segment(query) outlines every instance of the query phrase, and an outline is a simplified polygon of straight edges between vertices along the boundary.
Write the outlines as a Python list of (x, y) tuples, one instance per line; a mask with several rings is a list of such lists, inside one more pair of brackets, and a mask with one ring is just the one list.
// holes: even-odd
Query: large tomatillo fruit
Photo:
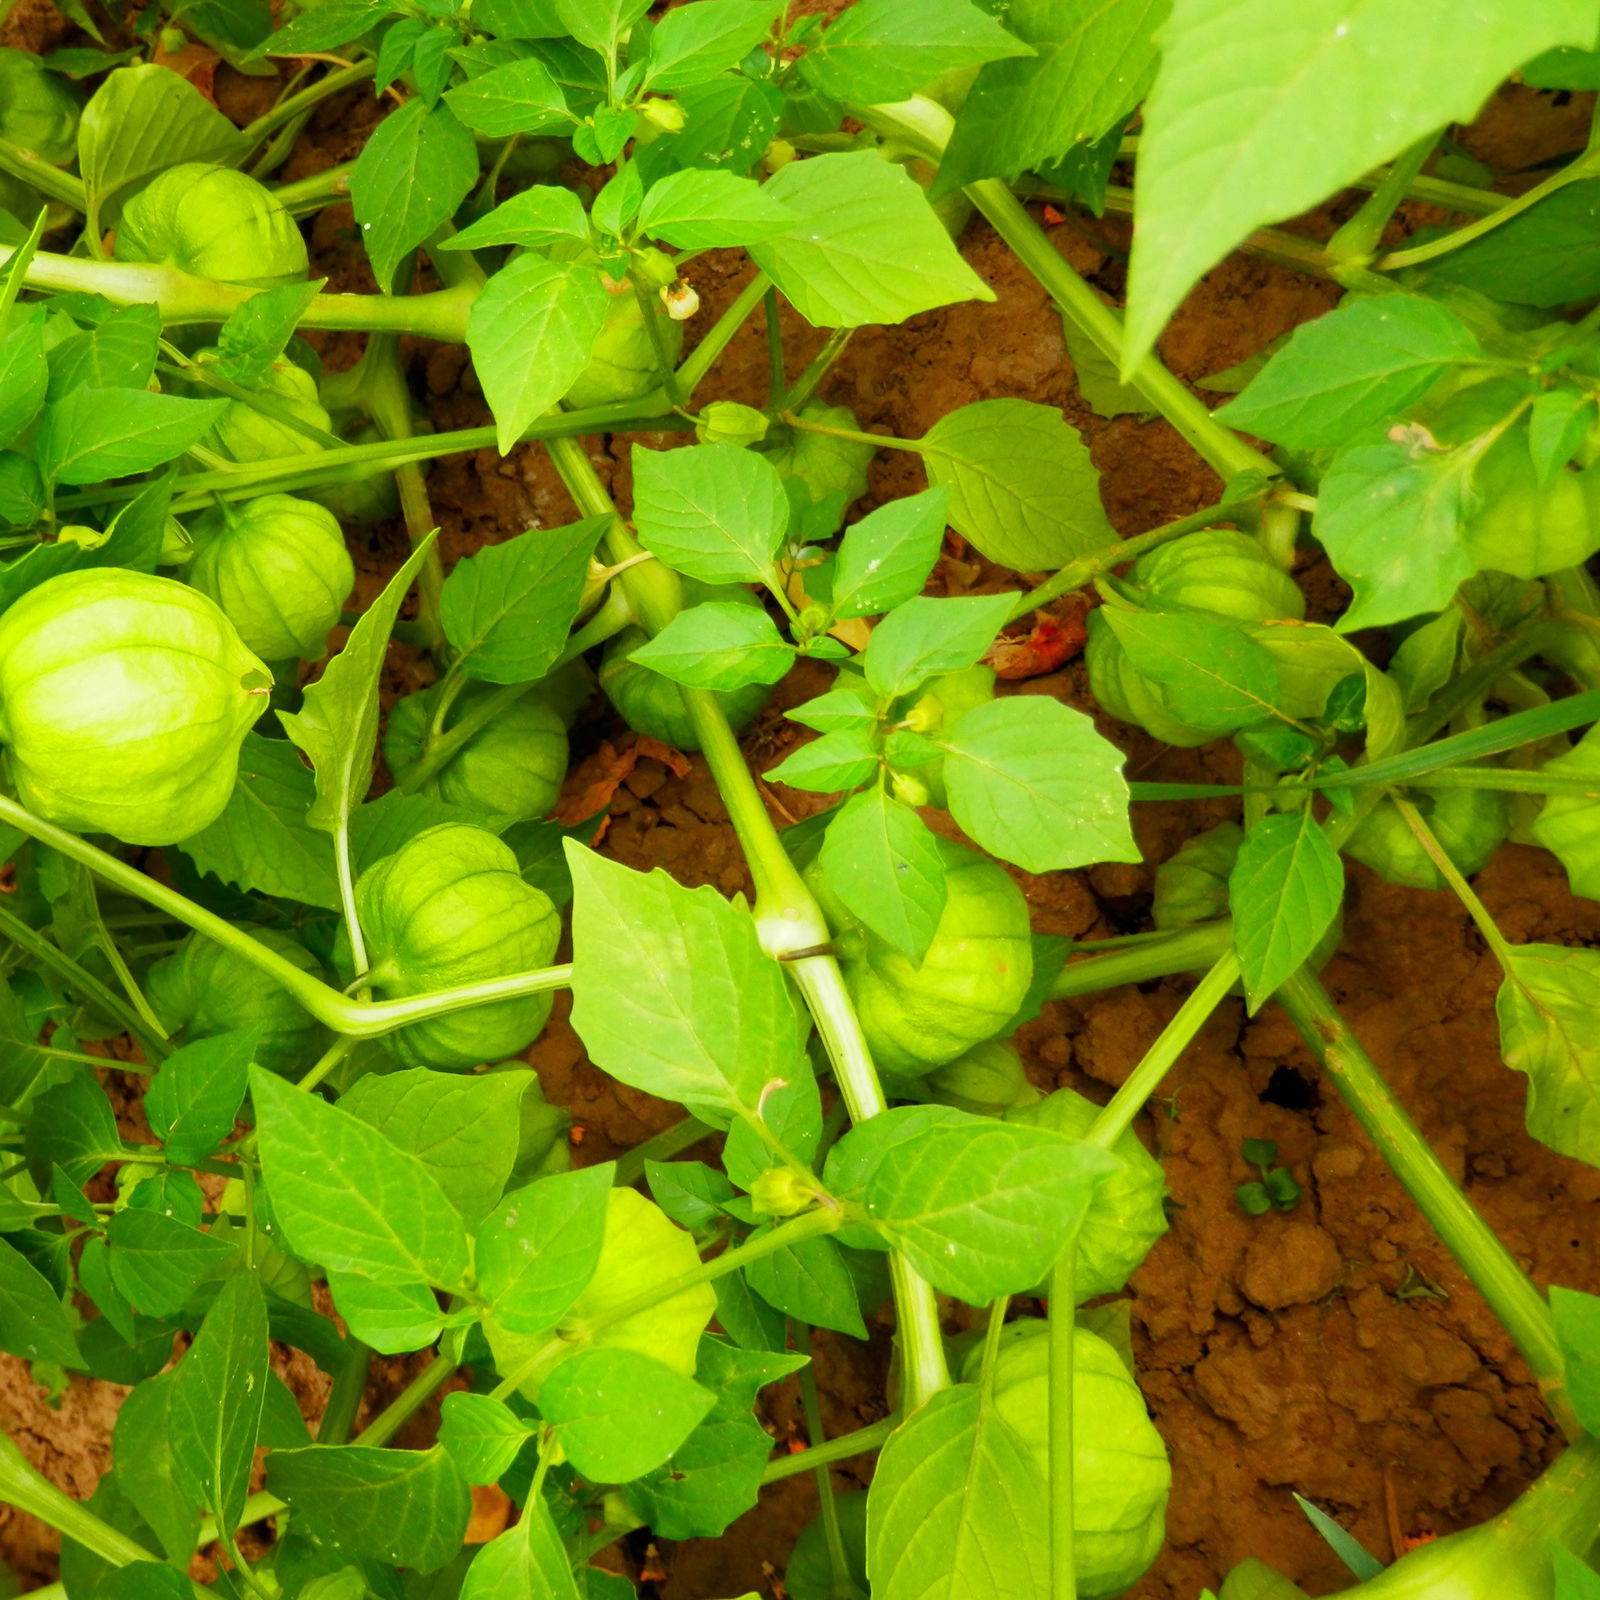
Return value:
[[(548, 896), (521, 878), (515, 853), (492, 833), (468, 824), (443, 824), (424, 831), (361, 874), (354, 892), (370, 964), (367, 980), (379, 998), (398, 998), (490, 980), (548, 966), (558, 944), (561, 920)], [(461, 1070), (516, 1055), (535, 1038), (548, 1018), (553, 996), (542, 993), (495, 1001), (407, 1026), (385, 1037), (385, 1048), (404, 1066)], [(347, 941), (336, 949), (336, 963), (347, 970), (351, 960)]]
[[(568, 407), (580, 409), (620, 403), (636, 399), (662, 386), (662, 374), (655, 343), (638, 296), (627, 282), (609, 298), (605, 320), (587, 366), (563, 398)], [(667, 355), (675, 361), (685, 336), (682, 325), (669, 317), (651, 293), (652, 315)]]
[(63, 75), (49, 71), (32, 51), (0, 47), (0, 138), (52, 165), (64, 166), (74, 160), (80, 108), (80, 97)]
[(264, 706), (273, 678), (214, 602), (185, 583), (108, 567), (59, 575), (34, 588), (0, 615), (0, 738), (21, 800), (40, 815), (70, 828), (105, 831), (131, 844), (162, 845), (192, 836), (217, 818), (234, 790), (241, 740)]
[(191, 526), (199, 548), (188, 572), (189, 583), (220, 605), (248, 647), (268, 661), (318, 660), (355, 582), (354, 568), (336, 517), (321, 505), (286, 494), (269, 494), (237, 506), (222, 505), (202, 515)]

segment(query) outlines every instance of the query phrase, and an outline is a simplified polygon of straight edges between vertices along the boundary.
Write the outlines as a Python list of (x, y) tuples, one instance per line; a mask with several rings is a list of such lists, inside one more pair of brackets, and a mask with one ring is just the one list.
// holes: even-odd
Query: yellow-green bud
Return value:
[(716, 401), (705, 406), (696, 419), (696, 439), (701, 444), (723, 443), (746, 447), (765, 439), (770, 421), (765, 414), (755, 408), (734, 401)]
[(669, 99), (653, 97), (646, 100), (640, 108), (645, 118), (656, 127), (664, 132), (673, 133), (681, 130), (687, 121), (686, 114), (678, 103)]
[(774, 1167), (759, 1174), (750, 1187), (750, 1197), (754, 1209), (761, 1215), (785, 1217), (793, 1216), (807, 1209), (814, 1203), (816, 1196), (801, 1177), (788, 1168)]

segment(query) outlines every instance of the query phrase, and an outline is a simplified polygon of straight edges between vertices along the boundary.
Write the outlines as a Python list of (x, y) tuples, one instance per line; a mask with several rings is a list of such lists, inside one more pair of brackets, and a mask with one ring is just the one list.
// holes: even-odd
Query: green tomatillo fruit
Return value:
[(108, 568), (61, 574), (28, 592), (0, 616), (0, 737), (21, 800), (44, 817), (68, 827), (109, 832), (129, 844), (162, 845), (192, 836), (217, 818), (233, 791), (242, 739), (265, 705), (273, 678), (214, 602), (184, 583), (127, 570)]
[(52, 165), (65, 166), (78, 154), (76, 142), (81, 100), (66, 78), (46, 68), (36, 53), (7, 47), (0, 49), (0, 138)]
[[(1120, 1291), (1167, 1228), (1164, 1171), (1130, 1128), (1125, 1130), (1109, 1149), (1118, 1166), (1095, 1187), (1078, 1235), (1074, 1266), (1075, 1303)], [(1100, 1108), (1071, 1089), (1060, 1089), (1037, 1104), (1007, 1113), (1007, 1120), (1045, 1128), (1075, 1139), (1084, 1139), (1100, 1114)]]
[(316, 503), (285, 494), (269, 494), (238, 505), (222, 504), (199, 517), (191, 527), (199, 549), (188, 571), (189, 583), (220, 605), (248, 647), (268, 661), (319, 660), (356, 579), (341, 528), (332, 513)]
[(1527, 424), (1519, 424), (1501, 435), (1482, 456), (1473, 475), (1474, 502), (1463, 521), (1462, 537), (1476, 565), (1528, 579), (1582, 564), (1600, 548), (1600, 464), (1580, 470), (1559, 469), (1542, 483), (1532, 455)]
[[(565, 395), (564, 402), (569, 408), (580, 409), (621, 403), (639, 398), (662, 386), (663, 376), (654, 339), (646, 322), (640, 300), (628, 282), (610, 296), (603, 328), (594, 346), (590, 362)], [(654, 294), (649, 297), (658, 335), (669, 358), (675, 361), (682, 346), (684, 329), (663, 310), (658, 310)]]
[(1135, 562), (1129, 577), (1164, 604), (1188, 606), (1249, 622), (1304, 617), (1306, 600), (1293, 579), (1270, 559), (1257, 541), (1244, 532), (1209, 528), (1148, 551)]
[[(1105, 1600), (1123, 1593), (1147, 1570), (1162, 1545), (1171, 1470), (1164, 1443), (1150, 1420), (1136, 1382), (1116, 1350), (1099, 1336), (1077, 1327), (1073, 1339), (1073, 1544), (1079, 1595), (1085, 1600)], [(1049, 1447), (1049, 1325), (1037, 1319), (1021, 1319), (1004, 1328), (993, 1376), (993, 1397), (997, 1416), (1021, 1439), (1041, 1469), (1037, 1481), (1042, 1503), (1047, 1494)], [(974, 1382), (981, 1371), (982, 1345), (971, 1351), (962, 1377)], [(1044, 1527), (1050, 1519), (1047, 1503), (1015, 1510)]]
[(1020, 1057), (1012, 1044), (999, 1040), (991, 1040), (980, 1044), (920, 1080), (918, 1087), (929, 1100), (975, 1114), (999, 1117), (1039, 1105), (1044, 1098), (1028, 1079)]
[(263, 184), (235, 169), (189, 161), (162, 172), (125, 204), (118, 223), (114, 254), (122, 261), (164, 263), (198, 277), (252, 287), (305, 279), (308, 269), (307, 246), (292, 215)]
[[(774, 424), (759, 449), (790, 485), (791, 495), (814, 507), (827, 507), (832, 527), (807, 529), (807, 537), (821, 538), (839, 530), (848, 507), (868, 490), (868, 469), (876, 449), (863, 441), (799, 429), (786, 424)], [(825, 427), (854, 431), (860, 428), (855, 412), (843, 406), (827, 406), (812, 399), (800, 407), (797, 415), (802, 421)]]
[[(467, 741), (449, 762), (423, 784), (421, 791), (468, 811), (523, 820), (547, 817), (560, 793), (568, 762), (567, 726), (558, 711), (533, 692), (506, 708)], [(383, 742), (384, 758), (397, 781), (403, 781), (424, 752), (441, 688), (437, 685), (402, 699), (392, 707)], [(485, 684), (472, 684), (456, 698), (447, 722), (454, 725), (495, 688)]]
[(1028, 908), (1020, 890), (1002, 868), (966, 847), (940, 838), (937, 845), (946, 872), (947, 900), (932, 940), (920, 965), (862, 925), (843, 905), (814, 862), (805, 874), (836, 933), (837, 950), (873, 1057), (881, 1072), (911, 1078), (921, 1077), (1005, 1030), (1026, 995), (1033, 973)]
[[(368, 981), (379, 998), (399, 998), (532, 971), (550, 964), (560, 936), (560, 918), (547, 895), (523, 881), (514, 852), (489, 831), (468, 825), (447, 823), (428, 829), (362, 873), (355, 886), (356, 904), (369, 955)], [(409, 1025), (385, 1037), (386, 1049), (404, 1066), (461, 1070), (516, 1055), (539, 1034), (553, 1005), (549, 992), (494, 1001)], [(348, 942), (339, 946), (335, 964), (350, 968)]]
[[(206, 439), (210, 445), (240, 464), (322, 452), (324, 446), (311, 436), (241, 400), (230, 400)], [(302, 423), (326, 433), (331, 431), (331, 420), (319, 400), (316, 380), (306, 370), (285, 358), (274, 363), (259, 391)]]
[[(311, 1065), (326, 1038), (325, 1030), (280, 986), (238, 953), (196, 932), (189, 933), (174, 953), (154, 962), (146, 978), (146, 992), (156, 1016), (178, 1044), (254, 1026), (261, 1030), (253, 1060), (272, 1071), (291, 1076)], [(307, 973), (321, 980), (326, 974), (318, 960), (287, 932), (242, 922), (236, 927)]]
[[(1421, 786), (1408, 794), (1446, 854), (1464, 876), (1471, 876), (1483, 868), (1509, 834), (1512, 816), (1510, 795), (1498, 791), (1459, 789), (1430, 790)], [(1345, 844), (1345, 853), (1369, 867), (1388, 883), (1430, 889), (1444, 888), (1446, 880), (1398, 810), (1391, 804), (1381, 803), (1364, 819)]]

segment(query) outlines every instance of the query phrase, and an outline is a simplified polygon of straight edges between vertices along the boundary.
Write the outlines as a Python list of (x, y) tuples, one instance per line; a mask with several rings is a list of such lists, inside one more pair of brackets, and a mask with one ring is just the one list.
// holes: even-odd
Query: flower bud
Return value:
[(750, 1196), (753, 1207), (760, 1215), (785, 1217), (793, 1216), (809, 1208), (816, 1199), (815, 1194), (795, 1172), (785, 1167), (773, 1167), (759, 1174), (750, 1186)]
[(715, 401), (704, 407), (696, 420), (696, 437), (699, 444), (724, 443), (744, 447), (765, 439), (769, 423), (765, 414), (754, 408), (734, 401)]

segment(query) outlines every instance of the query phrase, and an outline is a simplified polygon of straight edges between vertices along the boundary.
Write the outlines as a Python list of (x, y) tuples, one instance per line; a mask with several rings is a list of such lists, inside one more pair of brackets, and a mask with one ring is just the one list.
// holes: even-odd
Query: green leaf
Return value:
[(1423, 428), (1410, 427), (1391, 430), (1400, 436), (1351, 445), (1334, 458), (1320, 485), (1313, 530), (1338, 572), (1354, 589), (1354, 602), (1336, 626), (1343, 632), (1391, 623), (1442, 610), (1476, 566), (1462, 541), (1461, 528), (1475, 455), (1471, 451), (1441, 450)]
[(763, 774), (767, 780), (818, 793), (833, 793), (857, 787), (872, 778), (881, 766), (883, 755), (873, 723), (865, 722), (858, 725), (842, 727), (797, 747), (786, 759)]
[(474, 1556), (460, 1587), (460, 1600), (508, 1600), (508, 1596), (529, 1600), (583, 1600), (569, 1559), (545, 1501), (541, 1498), (529, 1501), (517, 1523), (488, 1543)]
[(1133, 669), (1160, 685), (1167, 710), (1187, 725), (1221, 734), (1274, 718), (1281, 683), (1271, 654), (1230, 619), (1203, 612), (1142, 610), (1109, 604), (1099, 614), (1123, 648)]
[(1309, 1600), (1304, 1591), (1255, 1558), (1250, 1558), (1231, 1569), (1216, 1600)]
[(186, 1567), (196, 1549), (200, 1520), (197, 1498), (181, 1480), (174, 1444), (173, 1407), (177, 1382), (175, 1370), (139, 1383), (126, 1396), (114, 1423), (113, 1450), (116, 1480), (155, 1533), (168, 1560)]
[(478, 1282), (496, 1321), (512, 1333), (534, 1335), (553, 1329), (594, 1277), (602, 1247), (613, 1168), (608, 1164), (545, 1177), (506, 1196), (478, 1230), (476, 1245)]
[(1600, 1004), (1600, 951), (1541, 944), (1514, 945), (1503, 958), (1507, 972), (1496, 1001), (1505, 1064), (1529, 1078), (1525, 1121), (1530, 1134), (1555, 1151), (1600, 1167), (1600, 1039), (1593, 1024)]
[(105, 1233), (111, 1247), (108, 1262), (113, 1284), (137, 1312), (153, 1317), (173, 1317), (182, 1311), (202, 1282), (224, 1268), (235, 1255), (235, 1247), (219, 1235), (202, 1233), (176, 1218), (156, 1211), (128, 1208), (113, 1215)]
[(499, 544), (488, 545), (453, 566), (440, 596), (440, 619), (446, 635), (458, 654), (457, 664), (472, 678), (501, 685), (542, 679), (564, 648), (581, 602), (591, 556), (612, 518), (599, 516), (557, 528), (532, 530)]
[(781, 967), (762, 950), (753, 920), (708, 886), (687, 890), (661, 870), (640, 874), (569, 842), (567, 849), (574, 880), (572, 1022), (595, 1064), (628, 1085), (688, 1105), (698, 1114), (724, 1124), (739, 1108), (755, 1109), (767, 1081), (810, 1070), (803, 1050), (805, 1028)]
[(179, 1165), (193, 1165), (209, 1156), (231, 1133), (248, 1085), (248, 1071), (259, 1036), (257, 1027), (216, 1034), (182, 1046), (161, 1063), (145, 1095), (144, 1109), (152, 1130), (165, 1147), (166, 1159)]
[(1566, 871), (1573, 893), (1592, 899), (1600, 899), (1600, 804), (1600, 729), (1591, 728), (1567, 753), (1545, 762), (1542, 769), (1554, 775), (1591, 779), (1593, 794), (1553, 794), (1547, 798), (1530, 830), (1535, 840), (1558, 858)]
[(1098, 1182), (1117, 1167), (1114, 1160), (1096, 1147), (1043, 1129), (999, 1122), (940, 1105), (894, 1108), (856, 1126), (832, 1149), (824, 1175), (831, 1192), (858, 1206), (886, 1249), (898, 1249), (935, 1287), (977, 1305), (1029, 1289), (1044, 1278), (1081, 1221)]
[(864, 1340), (870, 1336), (862, 1316), (856, 1283), (837, 1241), (824, 1237), (807, 1240), (752, 1262), (743, 1272), (751, 1290), (777, 1310), (810, 1326), (825, 1328)]
[(724, 170), (690, 168), (669, 174), (653, 185), (645, 196), (637, 223), (640, 233), (686, 250), (745, 245), (785, 232), (795, 220), (793, 212), (754, 181)]
[(306, 1529), (353, 1553), (425, 1573), (437, 1570), (458, 1553), (466, 1531), (471, 1504), (469, 1489), (444, 1450), (416, 1451), (372, 1447), (320, 1445), (292, 1451), (274, 1451), (268, 1458), (267, 1490), (285, 1501)]
[(1009, 57), (1032, 55), (1032, 48), (1007, 31), (970, 0), (859, 0), (834, 20), (803, 58), (805, 76), (824, 94), (842, 102), (873, 105), (905, 100), (946, 73)]
[(0, 1238), (0, 1349), (25, 1361), (44, 1361), (79, 1370), (85, 1365), (77, 1344), (74, 1319), (46, 1278), (8, 1241)]
[(231, 312), (220, 329), (217, 342), (218, 358), (214, 371), (230, 382), (250, 388), (266, 381), (272, 365), (283, 353), (309, 303), (319, 293), (325, 279), (306, 282), (277, 285), (252, 295)]
[(977, 1594), (1033, 1596), (1048, 1592), (1048, 1531), (1032, 1512), (1050, 1499), (1042, 1473), (1029, 1447), (985, 1400), (979, 1385), (959, 1384), (938, 1393), (897, 1428), (882, 1450), (869, 1492), (867, 1562), (874, 1600), (962, 1600)]
[(374, 8), (369, 0), (331, 0), (294, 17), (248, 52), (251, 58), (273, 55), (292, 55), (314, 52), (326, 52), (360, 37), (374, 24)]
[(914, 597), (892, 611), (872, 632), (862, 661), (868, 684), (885, 699), (904, 695), (933, 676), (961, 670), (974, 664), (988, 650), (1009, 618), (1016, 596), (1010, 593), (952, 598)]
[(1363, 430), (1383, 422), (1419, 398), (1448, 366), (1482, 357), (1476, 337), (1463, 322), (1439, 302), (1402, 293), (1351, 297), (1327, 315), (1300, 326), (1241, 395), (1216, 414), (1228, 425), (1298, 449), (1338, 447)]
[(1175, 307), (1199, 277), (1259, 225), (1298, 215), (1443, 125), (1472, 120), (1489, 94), (1512, 69), (1551, 46), (1594, 44), (1595, 16), (1591, 0), (1551, 0), (1535, 8), (1497, 3), (1464, 28), (1458, 6), (1446, 0), (1175, 0), (1162, 39), (1162, 64), (1145, 107), (1124, 369), (1138, 365)]
[(964, 300), (993, 301), (994, 293), (962, 259), (919, 185), (898, 165), (883, 160), (875, 151), (827, 154), (789, 163), (765, 186), (768, 195), (786, 204), (798, 218), (788, 232), (751, 246), (749, 253), (806, 320), (817, 326), (852, 327), (873, 323), (898, 323), (922, 311)]
[(978, 401), (948, 413), (924, 436), (921, 452), (931, 482), (950, 487), (949, 522), (989, 559), (1019, 571), (1049, 570), (1116, 542), (1099, 497), (1098, 474), (1081, 439), (1056, 408), (1014, 399)]
[(671, 1456), (709, 1412), (717, 1397), (708, 1389), (652, 1359), (629, 1349), (597, 1349), (580, 1351), (555, 1368), (540, 1387), (538, 1408), (577, 1472), (596, 1483), (628, 1483), (659, 1466)]
[(79, 389), (47, 408), (36, 445), (37, 461), (46, 479), (61, 484), (87, 484), (147, 470), (171, 460), (201, 441), (229, 403), (224, 400), (195, 400), (130, 388)]
[(775, 19), (786, 9), (783, 0), (696, 0), (695, 4), (680, 7), (663, 15), (651, 34), (644, 85), (657, 90), (671, 90), (701, 84), (738, 62), (770, 36)]
[(1053, 0), (1017, 0), (1006, 13), (1007, 27), (1037, 51), (1031, 57), (1001, 61), (984, 66), (961, 108), (934, 190), (936, 198), (983, 177), (1011, 178), (1097, 141), (1118, 127), (1146, 93), (1156, 67), (1158, 36), (1167, 19), (1168, 0), (1122, 0), (1112, 5), (1062, 5)]
[(12, 444), (34, 420), (45, 401), (49, 371), (45, 358), (43, 316), (32, 310), (24, 320), (13, 325), (0, 343), (0, 447)]
[(1364, 1581), (1381, 1576), (1385, 1565), (1371, 1555), (1356, 1537), (1330, 1516), (1297, 1492), (1293, 1497), (1300, 1509), (1329, 1547), (1357, 1579)]
[[(706, 83), (684, 88), (675, 98), (689, 118), (683, 131), (669, 137), (668, 149), (678, 165), (716, 168), (747, 173), (757, 164), (771, 139), (777, 134), (785, 102), (774, 85), (729, 73)], [(679, 8), (664, 19), (701, 10), (710, 0), (696, 0), (695, 6)]]
[(290, 741), (265, 738), (253, 731), (246, 733), (239, 755), (239, 777), (224, 809), (215, 821), (178, 845), (198, 869), (238, 888), (334, 910), (340, 905), (333, 853), (326, 833), (307, 820), (316, 796), (316, 781)]
[(665, 628), (630, 654), (632, 662), (648, 667), (670, 680), (695, 688), (728, 690), (754, 683), (773, 684), (783, 678), (795, 660), (795, 648), (782, 638), (767, 611), (746, 605), (715, 601), (698, 604), (678, 613)]
[(259, 1282), (251, 1273), (240, 1273), (228, 1281), (211, 1306), (192, 1345), (176, 1367), (169, 1415), (180, 1483), (218, 1519), (219, 1526), (230, 1533), (238, 1527), (248, 1488), (270, 1377), (267, 1310)]
[(567, 188), (541, 184), (518, 193), (438, 246), (444, 250), (473, 249), (502, 244), (537, 247), (572, 239), (588, 242), (590, 235), (588, 218), (578, 197)]
[(438, 1339), (445, 1321), (433, 1292), (422, 1284), (376, 1283), (365, 1277), (328, 1268), (325, 1276), (336, 1307), (351, 1335), (380, 1353), (393, 1355), (422, 1349)]
[(1295, 814), (1268, 815), (1251, 824), (1242, 843), (1227, 886), (1235, 940), (1252, 1014), (1307, 960), (1339, 912), (1345, 877), (1338, 854), (1308, 809)]
[(1104, 862), (1141, 860), (1128, 825), (1129, 792), (1122, 775), (1123, 754), (1098, 733), (1089, 717), (1048, 696), (1018, 695), (988, 702), (963, 714), (940, 741), (946, 752), (943, 774), (952, 815), (973, 840), (991, 852), (1034, 873)]
[(1429, 280), (1462, 285), (1499, 300), (1544, 308), (1590, 299), (1600, 292), (1596, 245), (1600, 238), (1600, 178), (1573, 181), (1481, 238), (1468, 243), (1428, 265)]
[(846, 530), (835, 560), (831, 596), (831, 612), (838, 618), (877, 616), (918, 595), (937, 561), (949, 512), (951, 490), (941, 485), (919, 493), (903, 497), (875, 509)]
[(649, 8), (650, 0), (555, 0), (556, 11), (575, 40), (607, 57), (615, 55), (618, 43)]
[(827, 883), (849, 911), (877, 935), (918, 963), (923, 959), (947, 902), (945, 875), (937, 840), (914, 810), (895, 801), (878, 788), (850, 798), (828, 826), (819, 858)]
[(1528, 442), (1537, 480), (1541, 487), (1550, 484), (1578, 450), (1594, 421), (1594, 398), (1576, 385), (1563, 385), (1542, 391), (1535, 397), (1529, 411)]
[(161, 319), (155, 305), (133, 305), (120, 308), (98, 324), (68, 338), (51, 350), (48, 366), (48, 397), (53, 402), (82, 387), (144, 389), (153, 373), (161, 332)]
[(243, 134), (186, 79), (166, 66), (148, 64), (116, 69), (109, 73), (84, 109), (78, 132), (79, 165), (94, 210), (104, 212), (110, 199), (128, 187), (182, 162), (211, 162), (230, 166), (247, 152)]
[(42, 1191), (48, 1186), (52, 1167), (59, 1165), (73, 1184), (82, 1187), (106, 1162), (122, 1158), (122, 1146), (114, 1115), (103, 1090), (92, 1074), (74, 1073), (70, 1078), (39, 1095), (30, 1107), (33, 1113), (24, 1133), (24, 1152), (33, 1181)]
[(526, 429), (554, 406), (587, 367), (606, 317), (608, 296), (592, 263), (552, 262), (531, 254), (518, 257), (491, 278), (468, 313), (467, 342), (496, 423), (499, 449), (507, 454)]
[(278, 715), (290, 739), (310, 760), (315, 773), (316, 799), (306, 817), (313, 826), (338, 834), (348, 827), (351, 815), (370, 788), (379, 716), (377, 689), (394, 622), (408, 590), (432, 549), (436, 531), (421, 541), (353, 628), (342, 650), (326, 665), (319, 679), (304, 690), (302, 711)]
[(634, 517), (641, 543), (664, 562), (688, 576), (711, 584), (760, 578), (768, 570), (788, 528), (789, 502), (776, 469), (763, 456), (730, 444), (704, 444), (661, 452), (636, 445), (632, 452), (635, 504)]
[(428, 1283), (454, 1289), (464, 1283), (469, 1269), (468, 1243), (458, 1214), (429, 1168), (357, 1117), (258, 1068), (251, 1073), (251, 1091), (256, 1110), (258, 1146), (275, 1216), (290, 1246), (302, 1259), (392, 1285)]
[(495, 1482), (509, 1467), (530, 1436), (531, 1428), (504, 1404), (485, 1394), (458, 1392), (444, 1396), (438, 1438), (468, 1484), (487, 1485)]
[(1600, 1576), (1594, 1568), (1562, 1545), (1552, 1549), (1555, 1584), (1553, 1600), (1600, 1600)]
[(350, 844), (354, 865), (359, 873), (428, 829), (443, 823), (465, 823), (499, 834), (506, 820), (477, 810), (456, 806), (426, 794), (409, 794), (394, 789), (374, 800), (370, 800), (355, 809), (350, 822)]
[(383, 119), (362, 148), (350, 174), (349, 187), (355, 215), (380, 288), (387, 290), (402, 259), (451, 217), (478, 177), (477, 149), (472, 134), (444, 104), (430, 108), (422, 98), (413, 98)]
[(1590, 1434), (1600, 1430), (1600, 1296), (1552, 1285), (1548, 1293), (1554, 1329), (1564, 1363), (1567, 1394), (1581, 1426)]

